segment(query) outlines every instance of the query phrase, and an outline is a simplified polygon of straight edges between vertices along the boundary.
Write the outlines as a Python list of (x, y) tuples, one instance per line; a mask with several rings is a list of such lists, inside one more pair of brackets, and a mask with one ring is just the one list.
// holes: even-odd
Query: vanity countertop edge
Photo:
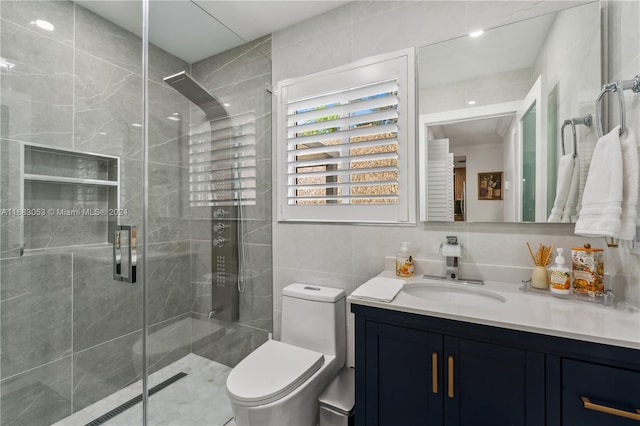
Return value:
[[(567, 338), (640, 350), (640, 311), (622, 302), (610, 306), (579, 300), (557, 298), (543, 292), (524, 292), (518, 289), (518, 284), (493, 281), (485, 281), (482, 289), (498, 293), (507, 299), (505, 303), (497, 304), (458, 305), (453, 303), (436, 303), (400, 291), (390, 303), (359, 299), (348, 296), (347, 301), (351, 304), (360, 305), (402, 312), (491, 326), (514, 330)], [(405, 278), (406, 284), (424, 282), (421, 277)], [(378, 276), (397, 279), (393, 271), (384, 271)]]

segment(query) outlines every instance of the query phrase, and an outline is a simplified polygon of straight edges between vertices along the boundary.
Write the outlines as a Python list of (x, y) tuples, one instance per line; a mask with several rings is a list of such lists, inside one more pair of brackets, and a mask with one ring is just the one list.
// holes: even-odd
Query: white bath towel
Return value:
[(577, 218), (577, 208), (579, 195), (580, 169), (580, 160), (577, 156), (574, 160), (574, 167), (567, 199), (562, 213), (561, 222), (566, 223), (576, 222)]
[(380, 277), (375, 277), (363, 284), (351, 293), (351, 297), (364, 300), (380, 301), (385, 302), (391, 302), (402, 288), (405, 281), (400, 279)]
[(622, 240), (631, 240), (635, 237), (637, 212), (639, 171), (638, 154), (638, 149), (636, 137), (634, 131), (626, 125), (625, 131), (620, 137), (623, 166), (623, 194), (620, 231), (616, 237)]
[(575, 166), (575, 160), (572, 154), (568, 154), (560, 157), (558, 171), (556, 187), (556, 194), (554, 204), (547, 222), (560, 222), (562, 218), (563, 213), (571, 187)]
[(582, 206), (575, 228), (575, 234), (592, 237), (596, 236), (617, 237), (619, 233), (622, 208), (623, 188), (623, 168), (621, 144), (619, 134), (619, 125), (597, 141), (592, 158), (585, 185), (582, 201)]

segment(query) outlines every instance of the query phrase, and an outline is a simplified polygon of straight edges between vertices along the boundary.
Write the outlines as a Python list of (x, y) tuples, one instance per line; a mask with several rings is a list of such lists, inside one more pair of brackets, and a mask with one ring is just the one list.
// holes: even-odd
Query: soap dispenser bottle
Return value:
[(550, 291), (557, 295), (568, 295), (570, 292), (570, 283), (571, 281), (570, 276), (571, 270), (565, 266), (565, 260), (563, 256), (563, 248), (557, 248), (557, 256), (555, 259), (555, 265), (550, 268)]
[(412, 256), (409, 251), (409, 242), (402, 242), (400, 250), (396, 253), (396, 275), (400, 277), (412, 277), (414, 274), (414, 261)]

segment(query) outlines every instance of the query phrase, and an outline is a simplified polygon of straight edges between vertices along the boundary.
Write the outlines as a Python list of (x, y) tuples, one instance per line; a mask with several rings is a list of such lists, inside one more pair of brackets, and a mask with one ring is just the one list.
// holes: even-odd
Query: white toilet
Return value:
[(346, 355), (346, 316), (344, 290), (321, 286), (295, 283), (283, 288), (281, 341), (269, 340), (241, 361), (229, 374), (226, 384), (237, 426), (264, 426), (268, 425), (315, 426), (318, 422), (318, 397), (344, 364)]

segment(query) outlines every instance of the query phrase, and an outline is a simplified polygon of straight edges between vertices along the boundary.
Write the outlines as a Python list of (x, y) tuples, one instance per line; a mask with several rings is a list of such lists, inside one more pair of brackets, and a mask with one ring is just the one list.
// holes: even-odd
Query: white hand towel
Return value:
[(402, 288), (405, 281), (399, 279), (380, 277), (376, 277), (363, 284), (351, 293), (351, 297), (364, 300), (380, 301), (385, 302), (391, 302)]
[(566, 223), (575, 222), (577, 217), (577, 207), (579, 195), (580, 167), (580, 163), (579, 158), (574, 158), (574, 167), (569, 191), (560, 222)]
[(575, 228), (575, 234), (592, 237), (596, 236), (617, 237), (620, 230), (620, 221), (622, 209), (623, 183), (622, 157), (619, 126), (617, 126), (597, 141), (590, 165), (582, 199), (582, 206)]
[(572, 154), (568, 154), (560, 157), (558, 170), (555, 201), (547, 222), (560, 222), (571, 186), (574, 169), (575, 161)]
[(632, 129), (627, 126), (624, 133), (620, 137), (623, 167), (623, 195), (620, 230), (616, 238), (623, 240), (631, 240), (635, 237), (637, 212), (639, 170), (638, 155), (638, 150), (636, 137)]

